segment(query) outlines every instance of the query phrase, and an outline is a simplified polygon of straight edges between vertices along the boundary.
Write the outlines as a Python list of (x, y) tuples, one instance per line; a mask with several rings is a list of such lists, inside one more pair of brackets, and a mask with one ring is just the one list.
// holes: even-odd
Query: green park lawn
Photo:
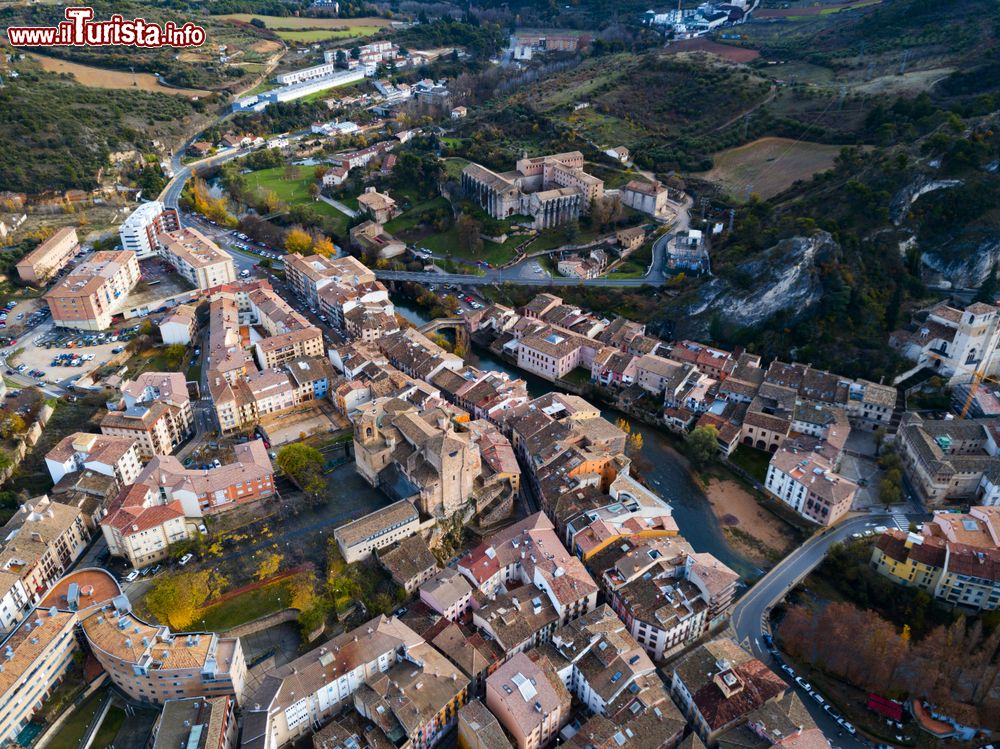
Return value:
[(192, 626), (202, 631), (223, 631), (281, 610), (289, 605), (292, 597), (288, 587), (291, 578), (287, 578), (256, 589), (251, 590), (215, 605), (200, 610)]
[(87, 729), (94, 718), (106, 694), (106, 689), (99, 689), (76, 707), (54, 736), (48, 745), (52, 749), (77, 749)]
[(257, 171), (246, 175), (248, 185), (252, 186), (262, 193), (266, 190), (271, 190), (277, 195), (279, 199), (288, 204), (296, 204), (314, 201), (309, 192), (309, 186), (316, 181), (316, 173), (317, 167), (304, 167), (297, 167), (297, 176), (291, 179), (286, 173), (286, 167), (276, 167)]

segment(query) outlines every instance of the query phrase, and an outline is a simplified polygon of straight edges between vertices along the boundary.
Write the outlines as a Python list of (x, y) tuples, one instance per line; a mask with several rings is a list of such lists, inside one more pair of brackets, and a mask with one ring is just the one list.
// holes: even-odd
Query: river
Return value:
[[(681, 458), (671, 445), (667, 436), (661, 430), (632, 420), (632, 431), (642, 434), (643, 479), (672, 507), (672, 511), (681, 533), (696, 551), (711, 553), (746, 579), (755, 578), (762, 572), (757, 566), (734, 551), (727, 543), (706, 497), (685, 468)], [(538, 397), (553, 390), (554, 385), (546, 380), (521, 371), (482, 348), (476, 347), (466, 356), (469, 363), (483, 370), (501, 371), (525, 380), (531, 397)], [(397, 313), (418, 326), (431, 320), (423, 310), (411, 303), (394, 300)], [(601, 413), (612, 422), (622, 417), (623, 413), (605, 407)]]

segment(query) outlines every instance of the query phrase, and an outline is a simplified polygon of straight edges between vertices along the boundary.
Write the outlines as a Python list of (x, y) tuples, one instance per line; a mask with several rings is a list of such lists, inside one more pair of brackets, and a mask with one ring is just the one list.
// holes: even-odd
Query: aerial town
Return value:
[(1000, 738), (1000, 281), (1000, 84), (979, 55), (1000, 45), (1000, 14), (988, 0), (957, 0), (947, 8), (917, 0), (741, 0), (668, 4), (290, 0), (164, 4), (124, 0), (113, 9), (13, 2), (0, 9), (0, 584), (0, 745), (14, 749), (736, 749), (992, 749)]

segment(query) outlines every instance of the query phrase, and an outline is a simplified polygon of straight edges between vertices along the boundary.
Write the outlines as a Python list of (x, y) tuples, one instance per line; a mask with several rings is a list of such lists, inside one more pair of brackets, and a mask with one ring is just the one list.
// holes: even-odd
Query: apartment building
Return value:
[(38, 286), (46, 282), (60, 271), (75, 257), (80, 247), (76, 227), (65, 227), (60, 229), (17, 262), (15, 267), (21, 280), (27, 284)]
[(125, 381), (121, 387), (121, 399), (114, 410), (110, 410), (101, 421), (101, 432), (106, 435), (128, 438), (134, 440), (141, 458), (147, 460), (155, 455), (168, 455), (194, 432), (194, 416), (184, 375), (180, 373), (168, 373), (148, 372), (140, 375), (133, 381)]
[[(582, 336), (553, 328), (544, 328), (540, 332), (522, 337), (517, 343), (517, 362), (519, 367), (550, 381), (554, 381), (565, 376), (578, 366), (590, 367), (596, 344)], [(588, 350), (591, 356), (588, 362)]]
[(578, 558), (568, 553), (559, 540), (552, 523), (543, 513), (539, 512), (491, 536), (460, 559), (456, 569), (464, 575), (474, 587), (488, 597), (493, 596), (512, 582), (535, 585), (545, 594), (564, 623), (594, 608), (596, 604), (598, 587)]
[[(351, 706), (355, 693), (370, 681), (387, 683), (391, 668), (400, 661), (405, 669), (420, 676), (423, 668), (413, 661), (416, 656), (430, 649), (421, 637), (396, 618), (380, 616), (353, 630), (346, 632), (295, 660), (265, 674), (257, 689), (245, 702), (241, 747), (245, 749), (278, 749), (306, 735), (333, 715)], [(385, 701), (380, 712), (375, 704), (371, 710), (382, 717), (373, 722), (388, 729), (393, 723), (390, 710), (396, 706)], [(406, 689), (407, 696), (419, 700), (422, 690)], [(413, 680), (407, 679), (406, 685), (413, 687)], [(428, 676), (429, 682), (438, 680)]]
[(98, 252), (85, 262), (79, 265), (67, 276), (50, 289), (44, 297), (56, 325), (69, 328), (97, 331), (109, 328), (113, 314), (122, 307), (129, 293), (139, 280), (141, 273), (135, 253), (127, 250)]
[(197, 229), (191, 228), (181, 228), (176, 230), (162, 233), (156, 236), (160, 256), (191, 284), (200, 290), (204, 290), (235, 282), (236, 276), (232, 257)]
[(191, 343), (196, 325), (196, 314), (194, 306), (184, 304), (175, 308), (159, 321), (158, 326), (161, 338), (165, 344), (178, 344), (187, 345)]
[(859, 486), (836, 472), (836, 463), (821, 449), (801, 449), (800, 445), (807, 440), (789, 440), (773, 455), (769, 463), (764, 486), (770, 494), (779, 499), (804, 518), (821, 525), (831, 526), (850, 510)]
[(318, 255), (304, 256), (289, 254), (285, 260), (286, 277), (289, 284), (296, 293), (314, 307), (319, 307), (319, 291), (329, 284), (353, 287), (376, 282), (375, 273), (349, 254), (335, 260)]
[(590, 491), (571, 491), (559, 498), (552, 510), (555, 524), (566, 547), (585, 563), (607, 548), (628, 537), (652, 538), (677, 536), (679, 531), (670, 506), (659, 497), (634, 480), (627, 471), (619, 473), (609, 485), (607, 494)]
[[(25, 502), (0, 530), (0, 573), (8, 573), (3, 582), (12, 585), (4, 593), (10, 592), (10, 600), (4, 595), (1, 603), (11, 606), (3, 616), (8, 620), (17, 619), (24, 607), (36, 604), (50, 587), (81, 554), (90, 536), (82, 514), (78, 509), (52, 501), (45, 494)], [(17, 576), (25, 597), (21, 598), (17, 584), (10, 575)], [(19, 611), (12, 607), (19, 602), (23, 605)]]
[(233, 696), (238, 703), (242, 700), (246, 677), (246, 665), (239, 637), (221, 637), (214, 633), (174, 633), (166, 625), (150, 625), (133, 614), (127, 596), (121, 595), (114, 598), (109, 605), (91, 609), (81, 616), (80, 628), (91, 653), (104, 669), (115, 686), (133, 700), (154, 705), (162, 705), (168, 701), (187, 698), (211, 698)]
[(599, 576), (607, 604), (618, 614), (631, 635), (655, 661), (661, 661), (687, 646), (724, 621), (734, 601), (739, 575), (710, 554), (695, 552), (683, 538), (647, 538), (631, 537), (591, 559), (590, 566)]
[(416, 509), (409, 501), (401, 500), (340, 527), (334, 531), (334, 536), (344, 560), (349, 563), (368, 558), (375, 549), (384, 548), (417, 532), (419, 525), (419, 517)]
[(360, 212), (369, 214), (377, 224), (385, 224), (398, 214), (396, 203), (387, 193), (379, 193), (375, 187), (366, 187), (364, 192), (357, 198)]
[(305, 357), (320, 357), (324, 355), (324, 345), (321, 331), (300, 314), (292, 309), (282, 298), (268, 288), (258, 288), (247, 294), (252, 320), (268, 334), (255, 344), (257, 363), (263, 369), (275, 369), (292, 360)]
[(540, 749), (554, 740), (559, 731), (570, 718), (571, 697), (569, 691), (552, 671), (551, 664), (541, 655), (534, 660), (525, 653), (518, 653), (508, 660), (486, 679), (486, 705), (512, 738), (517, 749)]
[(207, 470), (185, 468), (174, 456), (154, 456), (138, 476), (134, 484), (122, 492), (101, 523), (101, 527), (113, 555), (126, 557), (135, 568), (165, 559), (170, 544), (188, 537), (199, 518), (272, 496), (274, 492), (273, 467), (260, 439), (234, 446), (234, 461)]
[(472, 612), (472, 625), (483, 635), (496, 644), (507, 657), (516, 653), (526, 652), (549, 641), (560, 622), (560, 616), (544, 591), (532, 584), (519, 584), (515, 581), (505, 589), (501, 588), (494, 596), (480, 603)]
[(187, 698), (167, 700), (152, 729), (151, 749), (175, 749), (180, 746), (190, 749), (234, 749), (237, 743), (238, 725), (235, 714), (236, 701), (230, 696), (206, 698)]
[(464, 576), (452, 569), (448, 568), (437, 571), (434, 575), (419, 586), (419, 599), (431, 609), (450, 621), (460, 621), (470, 609), (472, 604), (472, 595), (473, 589)]
[(139, 451), (135, 440), (129, 437), (120, 437), (78, 432), (64, 438), (45, 455), (45, 462), (54, 485), (58, 483), (68, 474), (88, 470), (113, 478), (119, 488), (134, 483), (142, 468)]
[(878, 540), (872, 553), (871, 564), (874, 569), (897, 584), (921, 589), (946, 605), (985, 611), (997, 610), (1000, 606), (1000, 508), (979, 506), (970, 508), (969, 513), (935, 512), (933, 519), (925, 523), (920, 533), (909, 533), (893, 529), (885, 531)]
[(745, 724), (749, 715), (764, 705), (781, 699), (789, 688), (784, 680), (730, 638), (719, 638), (699, 646), (672, 664), (670, 690), (676, 703), (691, 722), (695, 733), (706, 745), (713, 745), (721, 734), (739, 725)]
[(613, 717), (638, 713), (642, 709), (652, 710), (655, 706), (672, 713), (676, 711), (657, 673), (654, 663), (630, 634), (625, 626), (608, 606), (604, 605), (557, 629), (548, 645), (540, 649), (549, 658), (554, 670), (566, 688), (586, 709), (588, 714)]
[(123, 221), (119, 229), (119, 236), (123, 250), (133, 251), (140, 260), (156, 256), (160, 244), (157, 238), (159, 235), (180, 230), (181, 226), (179, 215), (175, 209), (167, 207), (159, 201), (150, 201), (139, 206)]
[(15, 745), (19, 734), (30, 722), (34, 714), (40, 709), (51, 692), (62, 680), (79, 648), (74, 632), (77, 616), (74, 612), (54, 611), (43, 612), (36, 609), (34, 617), (28, 618), (0, 643), (4, 651), (3, 668), (0, 672), (0, 739), (4, 744)]
[(512, 745), (496, 718), (477, 698), (466, 703), (458, 713), (458, 745), (460, 749), (511, 749)]
[(308, 357), (319, 357), (323, 355), (323, 344), (322, 333), (316, 328), (311, 326), (264, 338), (256, 343), (255, 348), (258, 363), (263, 368), (275, 369), (293, 360)]
[(394, 582), (405, 590), (408, 595), (412, 595), (421, 585), (431, 579), (439, 570), (437, 560), (421, 535), (416, 534), (400, 540), (391, 547), (378, 549), (374, 552), (379, 562), (389, 573)]

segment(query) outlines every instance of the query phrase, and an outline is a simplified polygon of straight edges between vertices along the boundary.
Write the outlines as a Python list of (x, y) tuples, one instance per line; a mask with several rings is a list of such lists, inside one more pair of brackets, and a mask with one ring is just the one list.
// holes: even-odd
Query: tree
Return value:
[(997, 267), (995, 263), (991, 268), (990, 272), (980, 286), (973, 301), (986, 303), (992, 305), (996, 300), (998, 288)]
[(360, 59), (361, 53), (360, 47), (353, 47), (350, 52), (351, 58), (355, 60)]
[(627, 434), (631, 433), (631, 426), (629, 421), (623, 417), (620, 417), (616, 422), (616, 427)]
[(178, 370), (183, 360), (187, 348), (182, 344), (171, 344), (166, 347), (164, 351), (164, 360), (169, 370)]
[(336, 64), (338, 68), (347, 68), (348, 64), (347, 55), (344, 50), (338, 50), (336, 53)]
[(284, 242), (284, 247), (287, 252), (300, 255), (307, 254), (311, 251), (313, 244), (312, 237), (304, 230), (297, 228), (293, 228), (286, 234)]
[(685, 441), (688, 457), (695, 466), (701, 468), (708, 464), (714, 457), (718, 450), (718, 430), (712, 425), (698, 426), (685, 436)]
[(632, 455), (641, 452), (644, 443), (643, 436), (640, 432), (633, 432), (628, 437), (626, 441), (626, 453)]
[(24, 420), (20, 414), (5, 412), (0, 419), (0, 436), (4, 439), (9, 439), (26, 431), (26, 425)]
[(158, 620), (167, 624), (176, 630), (187, 627), (195, 619), (196, 609), (207, 599), (209, 571), (197, 572), (175, 572), (160, 576), (147, 594), (145, 600), (146, 607)]
[(277, 456), (276, 463), (283, 472), (307, 494), (315, 497), (321, 494), (325, 489), (325, 483), (322, 473), (324, 462), (322, 454), (316, 448), (300, 443), (296, 443), (282, 447)]
[(284, 558), (283, 555), (273, 552), (265, 555), (258, 564), (255, 574), (257, 580), (264, 580), (271, 577), (277, 573)]
[(482, 252), (483, 246), (483, 242), (481, 236), (481, 224), (471, 216), (463, 213), (458, 219), (456, 223), (459, 247), (466, 256), (477, 256)]
[(314, 253), (326, 257), (332, 256), (336, 250), (332, 241), (327, 237), (323, 236), (314, 241), (312, 249)]

